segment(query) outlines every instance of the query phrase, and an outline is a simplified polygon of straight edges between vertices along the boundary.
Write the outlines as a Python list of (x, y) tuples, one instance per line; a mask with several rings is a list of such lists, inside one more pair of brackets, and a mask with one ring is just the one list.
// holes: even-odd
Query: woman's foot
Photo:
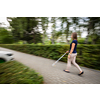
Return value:
[(83, 74), (85, 72), (83, 71), (78, 74), (79, 76)]
[(70, 73), (70, 71), (68, 70), (62, 70), (65, 72)]

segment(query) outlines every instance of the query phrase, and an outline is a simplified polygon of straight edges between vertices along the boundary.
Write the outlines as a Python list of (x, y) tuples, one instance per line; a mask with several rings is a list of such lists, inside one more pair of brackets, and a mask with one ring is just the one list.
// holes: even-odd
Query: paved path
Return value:
[(84, 71), (85, 73), (81, 76), (76, 75), (80, 72), (76, 69), (76, 67), (72, 65), (71, 70), (70, 69), (71, 73), (67, 73), (63, 72), (63, 69), (67, 68), (66, 67), (66, 63), (62, 62), (59, 62), (55, 65), (57, 66), (52, 67), (52, 63), (56, 62), (54, 61), (56, 60), (52, 60), (45, 58), (41, 57), (28, 54), (19, 52), (17, 51), (12, 50), (3, 48), (0, 47), (0, 52), (1, 50), (5, 51), (9, 51), (14, 53), (15, 60), (16, 60), (31, 68), (32, 68), (41, 74), (44, 78), (44, 83), (47, 84), (100, 84), (100, 71), (91, 69), (89, 68), (81, 67)]

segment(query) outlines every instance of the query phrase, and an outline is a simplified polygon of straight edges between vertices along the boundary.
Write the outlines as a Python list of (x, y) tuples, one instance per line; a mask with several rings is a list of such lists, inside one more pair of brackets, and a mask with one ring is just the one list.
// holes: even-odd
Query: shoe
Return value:
[(79, 76), (83, 74), (84, 72), (83, 70), (79, 75), (78, 73)]
[(69, 71), (62, 70), (65, 72), (70, 73)]

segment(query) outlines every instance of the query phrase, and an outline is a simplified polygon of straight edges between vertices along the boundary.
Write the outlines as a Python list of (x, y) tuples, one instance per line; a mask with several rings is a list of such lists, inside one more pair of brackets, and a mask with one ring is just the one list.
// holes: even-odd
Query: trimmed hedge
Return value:
[[(17, 51), (21, 51), (22, 52), (32, 54), (34, 55), (43, 57), (56, 60), (60, 57), (68, 50), (69, 50), (69, 45), (38, 45), (26, 44), (22, 45), (10, 44), (0, 44), (1, 47), (12, 49)], [(99, 69), (100, 71), (100, 44), (98, 45), (91, 45), (81, 44), (79, 45), (78, 43), (77, 50), (78, 55), (76, 61), (79, 65), (95, 69)], [(61, 61), (66, 62), (67, 62), (67, 55), (65, 55), (61, 60)]]
[(11, 62), (8, 62), (0, 64), (0, 84), (42, 84), (43, 82), (43, 77), (41, 76), (33, 70), (28, 68), (28, 67), (18, 62), (14, 61), (9, 61)]

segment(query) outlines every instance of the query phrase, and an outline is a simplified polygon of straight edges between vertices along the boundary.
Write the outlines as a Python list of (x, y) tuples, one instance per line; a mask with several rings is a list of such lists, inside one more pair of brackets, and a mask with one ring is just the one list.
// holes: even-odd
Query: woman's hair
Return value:
[(72, 34), (73, 40), (76, 39), (77, 41), (77, 33), (75, 32), (73, 33)]

